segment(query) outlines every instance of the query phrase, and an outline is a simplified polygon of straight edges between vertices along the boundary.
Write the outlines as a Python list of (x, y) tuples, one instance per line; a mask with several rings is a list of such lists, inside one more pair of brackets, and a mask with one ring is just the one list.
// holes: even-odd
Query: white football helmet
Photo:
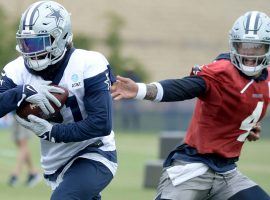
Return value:
[(247, 76), (255, 76), (261, 73), (262, 70), (268, 66), (270, 57), (270, 48), (269, 50), (270, 42), (270, 18), (264, 13), (256, 11), (251, 11), (246, 13), (242, 16), (237, 19), (234, 24), (229, 34), (230, 52), (231, 60), (233, 64)]
[(70, 15), (64, 7), (58, 3), (51, 1), (39, 1), (29, 6), (29, 7), (22, 15), (20, 22), (19, 29), (16, 34), (17, 44), (16, 49), (21, 53), (25, 60), (29, 68), (34, 69), (32, 70), (40, 71), (56, 63), (63, 58), (64, 54), (65, 54), (67, 45), (72, 43), (72, 35)]

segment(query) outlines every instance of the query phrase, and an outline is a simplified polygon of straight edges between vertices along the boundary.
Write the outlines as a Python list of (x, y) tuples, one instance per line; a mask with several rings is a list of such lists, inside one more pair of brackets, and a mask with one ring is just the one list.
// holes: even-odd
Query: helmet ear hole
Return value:
[(55, 40), (55, 38), (51, 35), (50, 34), (51, 43), (52, 45)]

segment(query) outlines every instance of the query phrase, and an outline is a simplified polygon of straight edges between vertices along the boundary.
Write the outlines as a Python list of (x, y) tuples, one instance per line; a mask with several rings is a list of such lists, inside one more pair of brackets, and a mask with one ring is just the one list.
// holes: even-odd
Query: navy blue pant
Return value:
[(261, 188), (257, 185), (257, 186), (252, 187), (241, 191), (232, 196), (229, 200), (261, 200), (270, 200), (270, 196)]
[(51, 196), (51, 200), (100, 200), (101, 198), (100, 193), (111, 181), (113, 177), (112, 173), (106, 166), (99, 162), (82, 158), (78, 158), (80, 159), (75, 160), (71, 167), (68, 169), (64, 175), (63, 180), (57, 188), (53, 192)]

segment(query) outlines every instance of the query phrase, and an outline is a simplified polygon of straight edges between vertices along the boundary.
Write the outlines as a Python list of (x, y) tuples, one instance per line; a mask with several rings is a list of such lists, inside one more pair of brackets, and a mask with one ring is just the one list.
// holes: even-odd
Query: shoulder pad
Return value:
[(230, 58), (230, 54), (228, 53), (223, 53), (219, 55), (215, 58), (215, 61), (224, 59), (228, 60), (232, 60)]

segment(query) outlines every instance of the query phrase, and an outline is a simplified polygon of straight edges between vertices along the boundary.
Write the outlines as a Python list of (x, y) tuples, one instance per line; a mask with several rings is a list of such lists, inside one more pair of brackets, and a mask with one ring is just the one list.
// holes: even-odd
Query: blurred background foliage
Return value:
[(16, 43), (16, 37), (15, 39), (17, 27), (17, 23), (9, 23), (6, 15), (5, 14), (4, 10), (0, 7), (0, 36), (1, 40), (0, 51), (0, 61), (1, 69), (10, 61), (18, 55), (15, 49)]
[(121, 35), (121, 30), (125, 24), (125, 22), (123, 18), (117, 14), (113, 12), (108, 12), (105, 16), (109, 22), (107, 34), (105, 41), (105, 44), (108, 46), (109, 50), (109, 55), (108, 59), (110, 64), (114, 70), (115, 74), (120, 74), (120, 75), (125, 73), (126, 69), (132, 69), (139, 76), (141, 80), (147, 80), (148, 76), (145, 70), (143, 70), (145, 67), (140, 61), (135, 58), (131, 57), (124, 57), (122, 54), (123, 41)]

